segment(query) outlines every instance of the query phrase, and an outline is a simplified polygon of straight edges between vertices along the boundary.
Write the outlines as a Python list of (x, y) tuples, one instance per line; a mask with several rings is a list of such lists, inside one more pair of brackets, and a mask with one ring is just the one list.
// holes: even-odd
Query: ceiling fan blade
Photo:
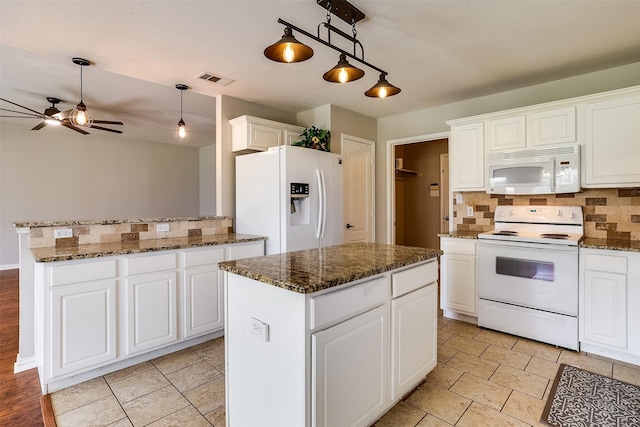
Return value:
[[(102, 127), (100, 126), (92, 125), (89, 127), (96, 129), (112, 132), (120, 134), (124, 132), (120, 130), (116, 130)], [(95, 119), (94, 122), (95, 124)]]
[(55, 114), (54, 117), (60, 120), (67, 120), (69, 117), (72, 110), (70, 109), (68, 110), (62, 111), (58, 113)]
[(5, 99), (4, 98), (0, 98), (0, 100), (19, 107), (29, 111), (38, 115), (38, 117), (42, 117), (42, 113), (41, 113), (37, 111), (21, 105)]
[(123, 122), (115, 121), (96, 120), (95, 120), (94, 118), (93, 123), (104, 124), (119, 125), (123, 125)]
[(38, 130), (46, 126), (47, 125), (46, 121), (42, 121), (37, 125), (30, 130)]
[(62, 126), (66, 127), (82, 134), (85, 135), (89, 134), (89, 132), (84, 131), (84, 130), (74, 126), (71, 123), (67, 122), (62, 122)]
[[(29, 118), (35, 117), (39, 118), (43, 118), (43, 114), (35, 114), (19, 111), (9, 109), (1, 108), (0, 109), (1, 111), (5, 111), (14, 113), (21, 114)], [(7, 117), (23, 117), (21, 116), (4, 116)]]

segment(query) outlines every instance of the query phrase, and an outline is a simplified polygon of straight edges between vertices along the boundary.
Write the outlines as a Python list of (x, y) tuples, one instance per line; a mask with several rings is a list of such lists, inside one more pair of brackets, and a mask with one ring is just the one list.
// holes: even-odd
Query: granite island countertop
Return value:
[(231, 233), (227, 234), (210, 235), (193, 237), (162, 238), (125, 242), (86, 244), (64, 247), (52, 247), (30, 248), (36, 262), (50, 262), (102, 257), (169, 250), (185, 249), (190, 248), (265, 240), (265, 236), (258, 236)]
[(442, 254), (441, 250), (374, 243), (350, 243), (341, 245), (238, 260), (219, 263), (220, 269), (268, 284), (299, 293), (311, 293), (361, 279), (437, 257)]

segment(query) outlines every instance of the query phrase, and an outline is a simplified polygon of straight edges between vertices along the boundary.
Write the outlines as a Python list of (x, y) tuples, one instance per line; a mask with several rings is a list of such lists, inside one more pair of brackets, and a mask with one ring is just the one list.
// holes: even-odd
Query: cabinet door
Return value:
[(221, 274), (216, 264), (186, 269), (184, 273), (183, 290), (183, 316), (184, 336), (189, 337), (214, 331), (224, 326), (223, 305), (224, 301)]
[(51, 291), (52, 305), (51, 318), (52, 338), (51, 376), (54, 377), (79, 370), (111, 360), (116, 358), (116, 279), (111, 279), (102, 281), (83, 283), (79, 285), (56, 287)]
[(161, 273), (132, 276), (127, 279), (127, 354), (143, 351), (176, 341), (177, 333), (176, 271), (170, 271)]
[(392, 400), (400, 398), (417, 384), (436, 366), (437, 358), (437, 286), (435, 283), (391, 301), (392, 331)]
[(263, 124), (249, 123), (249, 144), (248, 149), (264, 151), (271, 147), (277, 146), (282, 144), (282, 133), (281, 129), (274, 127), (262, 125)]
[(300, 128), (299, 130), (289, 129), (285, 129), (284, 134), (284, 144), (287, 145), (292, 145), (297, 142), (299, 142), (304, 138), (300, 135), (304, 129)]
[(441, 294), (441, 308), (448, 309), (473, 316), (477, 316), (476, 301), (476, 256), (456, 254), (449, 254), (445, 253), (441, 258), (441, 273), (442, 277)]
[(579, 315), (584, 324), (584, 339), (595, 343), (607, 345), (623, 349), (627, 349), (627, 286), (626, 275), (606, 272), (586, 270), (584, 288), (584, 312)]
[(634, 186), (640, 185), (640, 145), (637, 140), (640, 133), (640, 96), (633, 96), (622, 99), (586, 104), (585, 167), (585, 181), (584, 185), (605, 186), (609, 185)]
[(485, 189), (484, 174), (484, 124), (482, 122), (463, 125), (456, 125), (452, 127), (452, 138), (450, 143), (451, 153), (449, 157), (451, 164), (451, 177), (452, 191), (477, 191)]
[(571, 143), (576, 141), (576, 107), (569, 107), (533, 113), (532, 118), (532, 144), (535, 146), (541, 146), (553, 144)]
[(526, 115), (520, 115), (518, 116), (492, 120), (489, 121), (489, 151), (499, 151), (525, 148), (526, 144)]
[(366, 426), (371, 424), (379, 415), (388, 402), (388, 382), (389, 372), (388, 349), (388, 304), (372, 310), (325, 330), (312, 334), (312, 426), (323, 427), (346, 426)]

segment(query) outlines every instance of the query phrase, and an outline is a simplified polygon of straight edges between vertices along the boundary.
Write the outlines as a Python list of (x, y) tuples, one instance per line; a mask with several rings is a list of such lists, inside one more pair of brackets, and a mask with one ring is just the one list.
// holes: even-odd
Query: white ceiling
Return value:
[[(41, 111), (47, 107), (46, 96), (54, 96), (67, 101), (58, 108), (70, 109), (79, 101), (79, 67), (70, 61), (75, 56), (92, 60), (92, 66), (83, 69), (84, 101), (97, 119), (125, 121), (123, 138), (172, 143), (171, 131), (179, 119), (180, 95), (174, 84), (186, 83), (191, 89), (184, 93), (184, 119), (192, 130), (191, 146), (211, 145), (215, 137), (215, 96), (223, 94), (294, 112), (298, 112), (330, 103), (376, 118), (385, 117), (640, 61), (640, 1), (530, 0), (523, 1), (391, 0), (351, 0), (368, 17), (357, 25), (357, 37), (364, 47), (365, 60), (387, 71), (389, 82), (403, 89), (399, 95), (385, 99), (368, 98), (362, 94), (377, 82), (378, 72), (364, 66), (365, 78), (343, 86), (323, 81), (322, 74), (337, 63), (338, 53), (294, 32), (298, 39), (314, 48), (314, 58), (300, 64), (280, 64), (265, 59), (263, 49), (281, 38), (284, 27), (276, 22), (279, 17), (315, 35), (318, 24), (325, 21), (325, 11), (312, 0), (213, 0), (205, 1), (153, 0), (88, 1), (84, 0), (0, 0), (0, 96)], [(203, 70), (235, 80), (225, 87), (194, 78)], [(32, 128), (39, 120), (5, 119)], [(350, 34), (350, 27), (334, 16), (332, 23)], [(346, 50), (351, 48), (334, 35), (332, 41)], [(72, 130), (43, 128), (43, 133)]]

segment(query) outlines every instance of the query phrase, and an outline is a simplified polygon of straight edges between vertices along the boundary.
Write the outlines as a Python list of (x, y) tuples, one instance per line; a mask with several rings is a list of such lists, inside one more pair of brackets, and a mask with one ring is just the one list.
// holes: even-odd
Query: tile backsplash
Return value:
[[(640, 240), (640, 188), (621, 188), (619, 189), (584, 189), (580, 193), (549, 195), (521, 196), (499, 195), (491, 195), (484, 192), (462, 192), (462, 204), (456, 204), (454, 199), (453, 213), (454, 227), (455, 231), (488, 231), (494, 229), (494, 216), (496, 206), (501, 205), (525, 206), (532, 205), (567, 206), (582, 206), (584, 218), (584, 237), (623, 240)], [(468, 206), (473, 207), (474, 216), (466, 216)]]

